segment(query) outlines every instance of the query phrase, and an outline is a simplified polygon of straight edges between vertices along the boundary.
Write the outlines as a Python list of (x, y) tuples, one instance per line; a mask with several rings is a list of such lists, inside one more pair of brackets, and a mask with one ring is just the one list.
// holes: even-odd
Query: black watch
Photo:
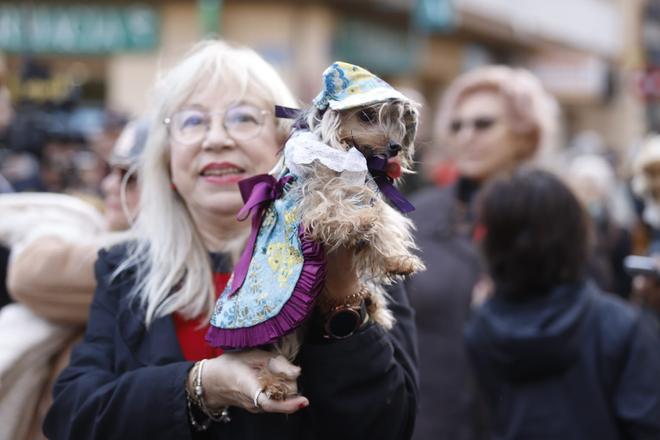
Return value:
[(366, 305), (363, 299), (359, 305), (341, 305), (333, 307), (325, 316), (325, 321), (323, 327), (324, 332), (323, 337), (326, 339), (334, 339), (338, 340), (347, 338), (354, 334), (364, 323), (367, 313)]

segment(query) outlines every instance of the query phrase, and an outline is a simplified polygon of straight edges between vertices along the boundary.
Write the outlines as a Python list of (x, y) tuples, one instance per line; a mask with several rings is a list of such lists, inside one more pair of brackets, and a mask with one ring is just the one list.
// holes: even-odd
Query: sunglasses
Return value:
[(486, 116), (482, 116), (471, 119), (460, 120), (460, 119), (453, 120), (450, 124), (450, 131), (454, 136), (458, 133), (463, 129), (470, 127), (476, 132), (482, 132), (487, 130), (494, 126), (497, 121), (497, 119), (493, 117)]

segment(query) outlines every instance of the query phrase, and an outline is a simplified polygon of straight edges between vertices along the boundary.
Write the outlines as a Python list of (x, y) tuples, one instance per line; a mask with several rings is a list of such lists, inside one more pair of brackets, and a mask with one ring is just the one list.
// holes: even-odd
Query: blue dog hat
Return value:
[(407, 100), (407, 98), (384, 81), (365, 69), (345, 62), (335, 62), (323, 72), (324, 87), (320, 94), (312, 101), (319, 110), (324, 110), (329, 107), (333, 110), (343, 110), (393, 99)]

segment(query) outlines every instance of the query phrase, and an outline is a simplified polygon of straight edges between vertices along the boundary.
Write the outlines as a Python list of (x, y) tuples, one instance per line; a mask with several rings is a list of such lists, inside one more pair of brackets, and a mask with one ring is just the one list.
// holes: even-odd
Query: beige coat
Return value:
[(50, 403), (52, 382), (68, 362), (71, 347), (81, 339), (95, 287), (94, 264), (98, 250), (125, 239), (125, 234), (107, 232), (104, 219), (94, 208), (72, 197), (55, 194), (10, 194), (0, 196), (0, 240), (12, 248), (7, 277), (8, 290), (17, 303), (3, 308), (0, 316), (0, 438), (27, 439), (42, 438), (41, 423)]

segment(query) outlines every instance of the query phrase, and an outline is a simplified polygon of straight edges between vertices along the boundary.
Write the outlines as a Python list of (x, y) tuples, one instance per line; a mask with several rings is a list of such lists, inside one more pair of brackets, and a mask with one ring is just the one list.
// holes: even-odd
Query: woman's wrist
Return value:
[[(213, 421), (229, 422), (228, 407), (222, 400), (216, 399), (210, 399), (208, 395), (213, 395), (216, 393), (208, 393), (209, 389), (207, 385), (209, 384), (208, 375), (204, 375), (205, 365), (209, 361), (205, 359), (196, 363), (189, 371), (186, 382), (186, 393), (188, 401), (189, 409), (191, 409), (191, 403), (209, 419)], [(194, 419), (194, 414), (190, 412), (191, 423), (196, 428), (200, 428), (201, 423)], [(207, 429), (202, 426), (201, 430)]]

